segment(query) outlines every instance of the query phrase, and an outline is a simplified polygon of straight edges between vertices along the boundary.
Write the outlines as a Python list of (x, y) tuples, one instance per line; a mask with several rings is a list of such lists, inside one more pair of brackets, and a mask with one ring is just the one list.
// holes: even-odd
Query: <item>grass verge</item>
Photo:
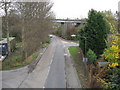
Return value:
[(69, 51), (73, 58), (75, 62), (79, 62), (79, 61), (78, 48), (80, 47), (69, 47)]
[[(12, 54), (11, 56), (12, 60), (12, 66), (9, 65), (9, 58), (7, 57), (2, 63), (2, 70), (7, 70), (19, 68), (24, 66), (28, 65), (35, 60), (37, 59), (35, 58), (37, 58), (39, 54), (39, 50), (34, 53), (26, 59), (24, 60), (22, 59), (21, 48), (20, 50), (21, 44), (22, 43), (17, 43), (16, 45), (16, 49)], [(48, 46), (49, 43), (45, 43), (41, 45), (39, 49), (42, 48), (46, 48), (44, 47)]]
[(9, 60), (7, 57), (6, 59), (2, 64), (2, 70), (7, 70), (19, 68), (25, 66), (29, 64), (34, 60), (37, 58), (38, 54), (38, 52), (33, 53), (33, 54), (26, 59), (24, 60), (22, 60), (22, 56), (19, 51), (17, 51), (13, 53), (12, 56), (12, 66), (9, 65)]
[(74, 62), (74, 66), (76, 69), (78, 76), (80, 80), (80, 82), (83, 88), (88, 88), (89, 86), (89, 81), (88, 83), (89, 77), (88, 79), (89, 75), (88, 77), (89, 74), (87, 70), (86, 66), (83, 62), (82, 60), (83, 56), (82, 52), (78, 46), (76, 47), (70, 47), (68, 48)]

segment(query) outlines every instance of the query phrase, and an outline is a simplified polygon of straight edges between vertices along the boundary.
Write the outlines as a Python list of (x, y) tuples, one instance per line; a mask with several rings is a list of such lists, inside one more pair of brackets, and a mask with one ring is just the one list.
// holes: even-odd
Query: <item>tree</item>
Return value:
[(107, 35), (109, 32), (109, 26), (106, 20), (102, 14), (100, 13), (102, 12), (97, 12), (97, 11), (92, 9), (92, 10), (89, 11), (88, 16), (87, 23), (84, 28), (81, 29), (79, 33), (80, 37), (80, 46), (82, 43), (82, 48), (84, 52), (85, 50), (85, 39), (86, 41), (86, 50), (90, 49), (93, 50), (96, 54), (98, 56), (103, 53), (104, 48), (106, 47), (106, 43)]
[[(29, 56), (34, 53), (34, 52), (40, 48), (41, 42), (45, 43), (48, 39), (48, 34), (53, 32), (53, 25), (54, 25), (52, 21), (54, 19), (54, 15), (51, 11), (51, 8), (53, 4), (49, 2), (14, 2), (14, 9), (12, 6), (12, 10), (9, 10), (8, 8), (7, 16), (8, 20), (7, 18), (8, 23), (10, 20), (10, 22), (7, 26), (9, 26), (9, 30), (10, 36), (15, 36), (17, 39), (18, 37), (20, 38), (20, 42), (22, 41), (21, 55), (23, 56), (23, 60), (24, 60)], [(8, 29), (6, 33), (6, 31), (4, 33), (5, 38), (8, 34), (7, 35), (5, 34), (8, 33)], [(3, 22), (5, 23), (6, 21), (4, 21), (6, 16), (3, 16)], [(5, 1), (4, 3), (6, 3)], [(4, 25), (6, 26), (6, 24)]]
[(113, 34), (117, 34), (118, 33), (117, 30), (117, 21), (115, 13), (114, 15), (110, 10), (108, 11), (103, 11), (101, 12), (107, 21), (110, 26), (110, 33)]
[(29, 56), (39, 48), (41, 44), (41, 42), (45, 42), (47, 39), (49, 32), (50, 34), (53, 28), (53, 24), (51, 20), (53, 17), (54, 19), (52, 12), (50, 11), (52, 6), (52, 4), (48, 2), (23, 2), (25, 3), (20, 2), (19, 4), (18, 2), (19, 6), (18, 10), (20, 13), (21, 20), (22, 34), (22, 50), (23, 58), (27, 58)]
[(13, 37), (15, 37), (15, 39), (17, 42), (21, 42), (21, 29), (20, 25), (21, 21), (20, 23), (21, 19), (20, 21), (20, 15), (16, 14), (19, 13), (15, 10), (11, 10), (8, 15), (8, 22), (10, 22), (9, 25), (10, 36)]
[(10, 67), (12, 65), (12, 61), (10, 55), (11, 57), (11, 50), (10, 45), (9, 34), (10, 32), (9, 31), (8, 18), (8, 13), (10, 10), (12, 6), (11, 5), (12, 2), (7, 2), (6, 0), (2, 0), (0, 3), (0, 8), (4, 10), (5, 16), (5, 24), (4, 22), (5, 26), (4, 24), (6, 32), (7, 34), (6, 33), (7, 39), (8, 51), (9, 61)]

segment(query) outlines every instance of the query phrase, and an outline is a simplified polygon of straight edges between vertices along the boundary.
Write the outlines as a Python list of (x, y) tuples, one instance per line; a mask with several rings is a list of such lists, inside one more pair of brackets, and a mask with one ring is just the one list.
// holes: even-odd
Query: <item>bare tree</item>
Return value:
[[(9, 51), (8, 55), (10, 58), (11, 52), (10, 46), (9, 33), (8, 20), (8, 12), (10, 9), (11, 2), (7, 2), (6, 0), (2, 0), (0, 3), (1, 9), (3, 9), (5, 13), (5, 28), (7, 32), (7, 39), (8, 49), (8, 53)], [(9, 59), (10, 61), (10, 65), (12, 65), (12, 61), (13, 60)]]
[(48, 2), (23, 2), (25, 3), (20, 2), (19, 5), (19, 11), (21, 16), (22, 24), (22, 38), (23, 46), (22, 44), (23, 48), (22, 48), (23, 53), (23, 57), (26, 58), (38, 49), (38, 47), (40, 47), (41, 42), (45, 42), (45, 41), (47, 38), (48, 34), (52, 29), (52, 25), (53, 25), (51, 20), (52, 16), (52, 12), (51, 14), (50, 10), (52, 6), (53, 5)]
[[(52, 21), (50, 21), (54, 18), (54, 14), (51, 12), (51, 8), (53, 4), (49, 2), (18, 2), (14, 3), (15, 7), (14, 9), (13, 6), (11, 11), (11, 4), (12, 6), (14, 4), (12, 2), (7, 2), (3, 1), (5, 2), (1, 2), (2, 7), (5, 12), (5, 19), (6, 24), (5, 24), (7, 32), (7, 38), (9, 50), (9, 55), (11, 54), (10, 47), (9, 36), (10, 28), (13, 30), (21, 30), (17, 32), (17, 33), (21, 32), (22, 44), (22, 52), (23, 60), (29, 56), (37, 50), (38, 50), (41, 44), (42, 41), (44, 43), (47, 39), (48, 41), (48, 34), (52, 32), (53, 30), (53, 25), (54, 25)], [(10, 22), (10, 20), (13, 19), (11, 23), (9, 25), (8, 22), (8, 18)], [(16, 29), (13, 29), (15, 27)], [(14, 11), (15, 9), (15, 13)], [(16, 13), (16, 17), (15, 15)], [(18, 29), (16, 28), (20, 28)], [(11, 60), (10, 62), (12, 62)], [(16, 21), (13, 21), (14, 20)]]

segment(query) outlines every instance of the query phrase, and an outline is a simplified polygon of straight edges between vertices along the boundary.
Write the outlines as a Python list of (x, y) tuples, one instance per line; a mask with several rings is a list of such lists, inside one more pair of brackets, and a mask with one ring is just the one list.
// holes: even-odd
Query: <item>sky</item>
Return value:
[(89, 10), (94, 9), (98, 11), (100, 11), (111, 10), (114, 14), (117, 10), (118, 12), (118, 3), (120, 0), (51, 0), (54, 4), (52, 8), (52, 10), (55, 14), (57, 19), (58, 18), (64, 19), (69, 18), (73, 19), (80, 18), (87, 18)]

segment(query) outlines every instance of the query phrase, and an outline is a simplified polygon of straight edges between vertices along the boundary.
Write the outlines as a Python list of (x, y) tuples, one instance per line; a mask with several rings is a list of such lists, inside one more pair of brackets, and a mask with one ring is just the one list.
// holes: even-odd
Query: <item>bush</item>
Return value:
[(120, 77), (119, 79), (120, 75), (120, 69), (116, 68), (115, 67), (113, 71), (112, 69), (113, 73), (114, 74), (110, 75), (110, 77), (112, 85), (112, 89), (116, 90), (120, 90)]
[(96, 61), (97, 57), (95, 53), (90, 49), (89, 49), (87, 53), (87, 56), (90, 61), (90, 63), (94, 64), (95, 65), (96, 65)]
[(55, 33), (56, 35), (61, 36), (62, 36), (62, 30), (57, 30)]

